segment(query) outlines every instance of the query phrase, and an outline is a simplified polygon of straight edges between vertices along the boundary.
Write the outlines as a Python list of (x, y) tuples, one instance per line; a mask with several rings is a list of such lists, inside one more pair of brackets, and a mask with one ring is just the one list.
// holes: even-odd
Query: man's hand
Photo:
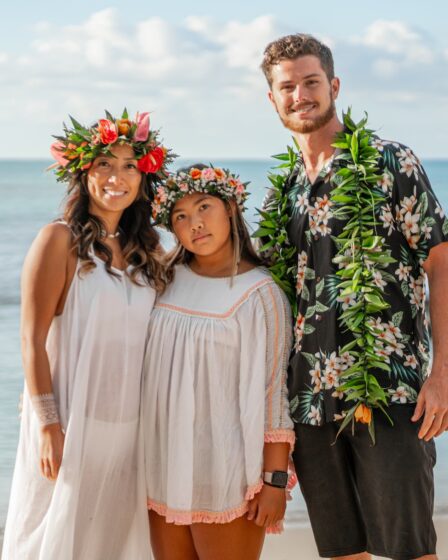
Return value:
[(424, 419), (418, 435), (422, 439), (426, 441), (438, 436), (448, 429), (448, 356), (447, 352), (448, 344), (448, 307), (446, 301), (446, 295), (448, 287), (448, 242), (442, 242), (430, 249), (428, 259), (422, 264), (428, 279), (430, 296), (429, 301), (434, 356), (431, 374), (422, 386), (412, 420), (417, 421), (424, 415)]
[(430, 375), (423, 385), (418, 397), (416, 408), (411, 421), (417, 422), (424, 414), (424, 419), (418, 435), (419, 438), (428, 441), (432, 438), (441, 435), (444, 431), (448, 430), (448, 371), (443, 369), (437, 370), (437, 366), (435, 361), (434, 373)]
[(266, 528), (275, 524), (284, 518), (286, 507), (286, 493), (285, 489), (277, 488), (264, 484), (261, 491), (249, 502), (249, 509), (247, 515), (247, 520), (253, 520), (256, 525)]

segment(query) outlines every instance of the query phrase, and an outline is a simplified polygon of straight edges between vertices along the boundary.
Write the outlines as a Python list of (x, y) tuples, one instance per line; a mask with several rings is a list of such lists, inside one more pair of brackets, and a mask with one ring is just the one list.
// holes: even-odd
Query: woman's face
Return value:
[(109, 213), (121, 213), (134, 202), (139, 193), (142, 174), (138, 169), (134, 151), (128, 144), (113, 146), (110, 151), (114, 156), (102, 155), (97, 157), (93, 162), (87, 174), (87, 186), (90, 199), (89, 210), (96, 214)]
[(233, 247), (231, 235), (230, 209), (220, 198), (203, 193), (194, 193), (185, 196), (176, 203), (171, 214), (171, 226), (181, 245), (190, 252), (198, 256), (207, 257), (226, 252)]

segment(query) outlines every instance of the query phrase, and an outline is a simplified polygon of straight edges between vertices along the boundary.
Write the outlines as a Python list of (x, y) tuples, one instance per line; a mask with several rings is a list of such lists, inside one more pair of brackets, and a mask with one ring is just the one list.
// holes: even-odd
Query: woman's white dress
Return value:
[(186, 266), (176, 266), (174, 281), (156, 303), (150, 321), (149, 338), (144, 365), (143, 420), (148, 507), (175, 524), (208, 523), (226, 523), (245, 514), (248, 502), (261, 488), (264, 441), (294, 443), (294, 433), (289, 411), (286, 384), (287, 365), (291, 346), (291, 318), (289, 305), (283, 293), (263, 269), (257, 268), (234, 277), (232, 286), (228, 278), (211, 278), (198, 275)]
[(127, 275), (115, 268), (118, 278), (108, 274), (101, 260), (95, 257), (97, 267), (80, 278), (77, 270), (70, 287), (63, 313), (54, 318), (48, 335), (47, 346), (54, 391), (65, 436), (62, 465), (55, 484), (43, 478), (39, 471), (38, 422), (25, 387), (20, 437), (4, 540), (2, 560), (147, 560), (150, 554), (142, 453), (143, 443), (139, 429), (141, 374), (148, 323), (155, 298), (155, 291), (148, 286), (140, 287), (130, 281)]

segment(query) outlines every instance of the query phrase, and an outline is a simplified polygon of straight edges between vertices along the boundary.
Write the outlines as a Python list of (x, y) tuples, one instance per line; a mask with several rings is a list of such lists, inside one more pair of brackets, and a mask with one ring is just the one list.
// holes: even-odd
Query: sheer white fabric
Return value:
[(2, 560), (148, 560), (150, 553), (143, 467), (143, 443), (139, 429), (141, 372), (148, 322), (155, 298), (153, 288), (136, 286), (123, 272), (115, 270), (120, 277), (115, 278), (107, 273), (101, 260), (97, 259), (97, 268), (80, 278), (77, 271), (73, 279), (63, 313), (52, 321), (47, 343), (54, 390), (62, 425), (66, 432), (62, 465), (56, 483), (48, 482), (39, 472), (38, 436), (39, 422), (25, 387), (20, 438), (5, 534)]
[(266, 272), (257, 268), (235, 277), (231, 286), (228, 278), (211, 278), (199, 276), (184, 266), (178, 266), (173, 283), (157, 302), (150, 320), (150, 329), (144, 368), (143, 415), (148, 507), (165, 516), (168, 522), (187, 524), (198, 522), (227, 522), (247, 512), (247, 502), (261, 487), (264, 440), (294, 442), (286, 389), (286, 365), (291, 346), (291, 314), (285, 296)]

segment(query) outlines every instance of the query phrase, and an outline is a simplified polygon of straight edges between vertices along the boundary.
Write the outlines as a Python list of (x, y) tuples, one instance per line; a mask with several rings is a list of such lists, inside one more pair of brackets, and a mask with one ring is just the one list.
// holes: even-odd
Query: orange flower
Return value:
[(190, 175), (192, 178), (192, 179), (196, 180), (201, 178), (202, 174), (201, 170), (200, 170), (196, 168), (192, 168), (190, 171)]
[(355, 416), (355, 421), (360, 422), (366, 424), (370, 424), (370, 423), (372, 419), (372, 409), (364, 404), (360, 403), (355, 411), (354, 417)]
[(224, 177), (225, 179), (225, 174), (223, 170), (220, 168), (214, 168), (215, 174), (217, 180), (222, 180)]
[(116, 121), (117, 126), (119, 135), (123, 135), (126, 136), (129, 132), (131, 125), (131, 121), (128, 119), (120, 119)]

